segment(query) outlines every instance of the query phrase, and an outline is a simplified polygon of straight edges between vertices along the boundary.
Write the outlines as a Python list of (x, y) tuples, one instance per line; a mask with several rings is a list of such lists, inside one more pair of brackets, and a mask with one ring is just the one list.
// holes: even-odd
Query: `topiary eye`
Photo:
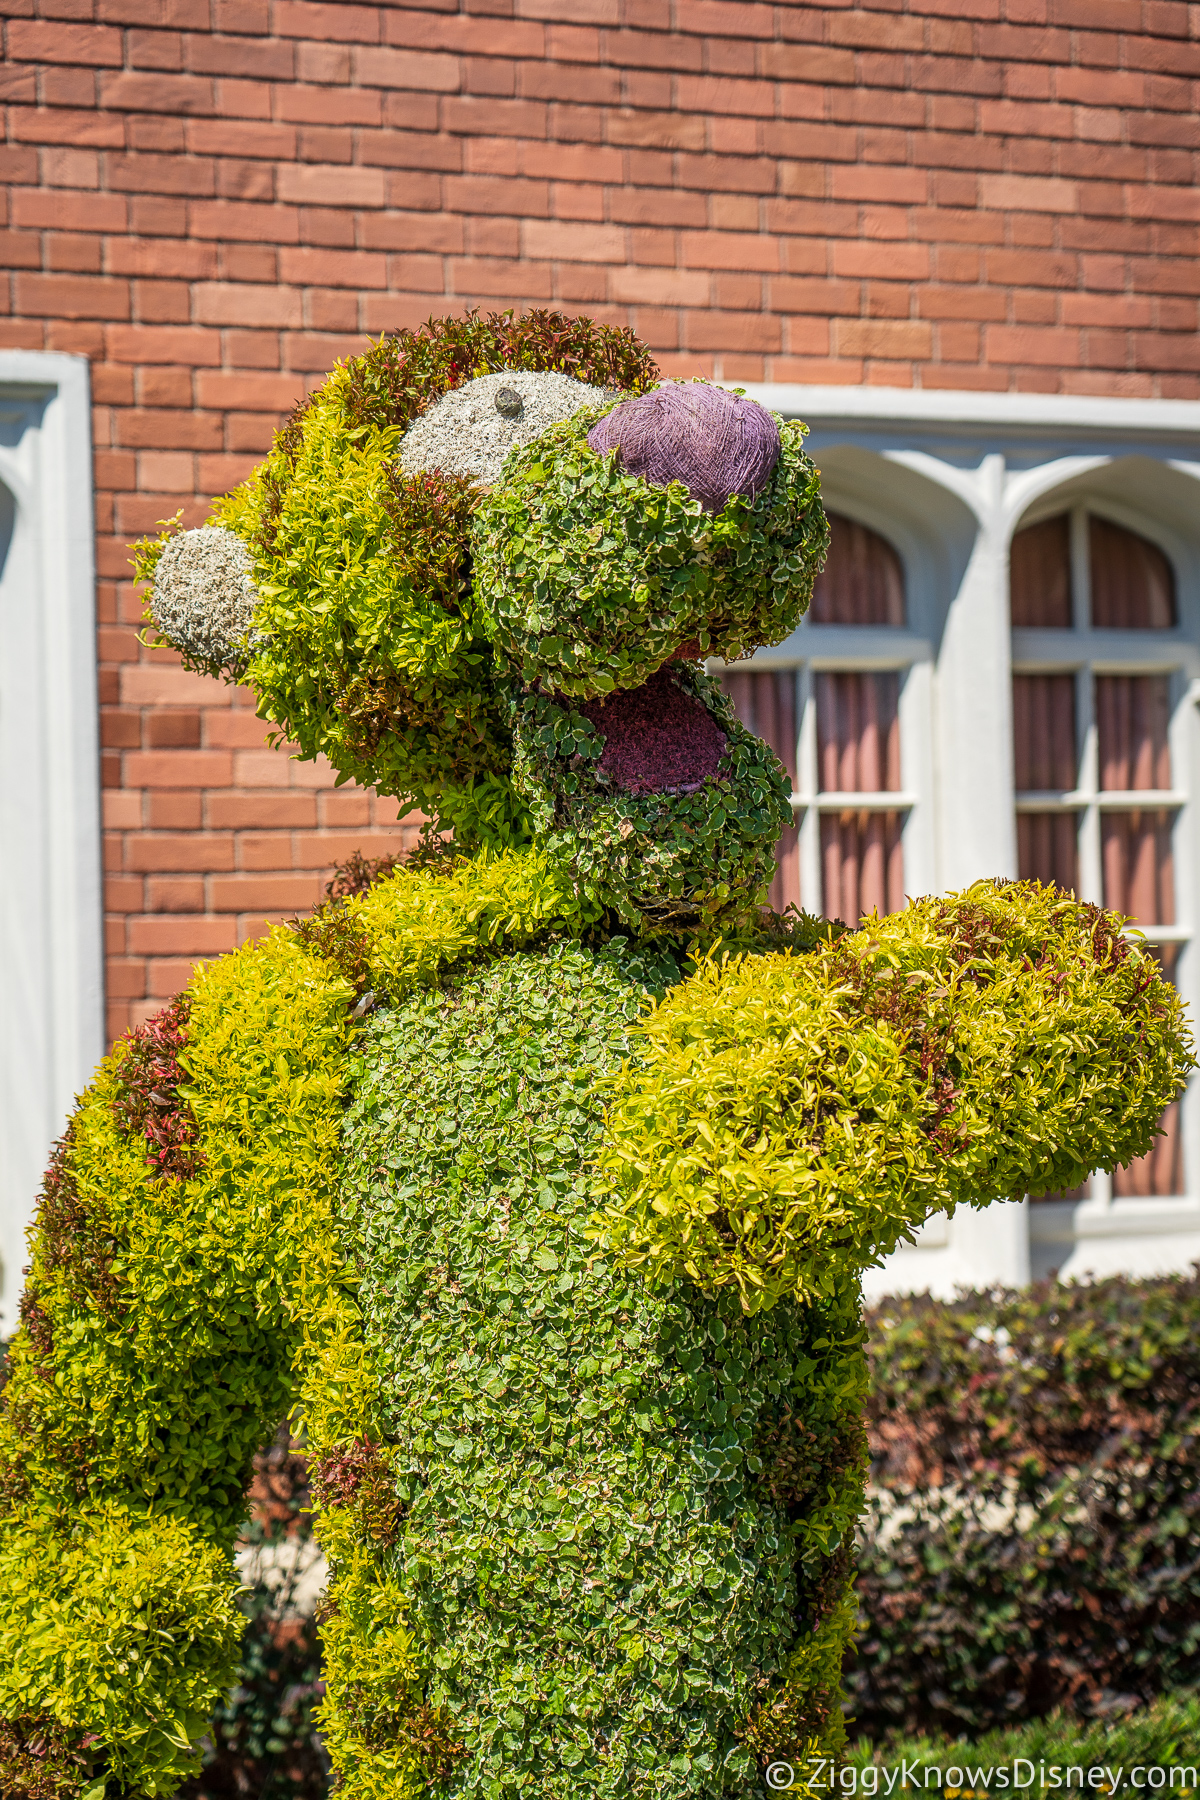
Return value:
[(513, 387), (505, 386), (497, 390), (494, 400), (496, 410), (505, 418), (514, 419), (520, 416), (524, 410), (524, 403), (521, 395)]

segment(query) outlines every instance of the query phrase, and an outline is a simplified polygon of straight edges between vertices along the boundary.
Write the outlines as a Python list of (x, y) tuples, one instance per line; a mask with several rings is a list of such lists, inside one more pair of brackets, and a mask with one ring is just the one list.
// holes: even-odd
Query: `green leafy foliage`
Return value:
[[(291, 443), (280, 441), (250, 483), (216, 505), (215, 518), (241, 535), (255, 554), (254, 578), (259, 595), (248, 676), (264, 711), (310, 758), (324, 753), (339, 772), (453, 820), (468, 838), (479, 786), (484, 807), (501, 804), (511, 752), (494, 685), (490, 649), (462, 604), (464, 593), (455, 541), (469, 502), (461, 484), (426, 476), (399, 487), (394, 465), (401, 430), (351, 424), (345, 407), (353, 372), (339, 367), (312, 400)], [(501, 837), (518, 823), (511, 802), (496, 824)]]
[(487, 494), (476, 513), (473, 532), (475, 605), (502, 666), (526, 686), (582, 699), (638, 686), (686, 644), (695, 641), (699, 654), (735, 658), (786, 635), (805, 610), (828, 547), (828, 524), (820, 504), (818, 473), (802, 449), (806, 426), (779, 420), (783, 450), (771, 478), (754, 501), (734, 497), (714, 516), (677, 481), (661, 488), (623, 470), (618, 453), (597, 454), (586, 443), (587, 432), (606, 409), (589, 408), (545, 432), (535, 443), (509, 452), (504, 482)]
[(857, 1420), (865, 1371), (855, 1283), (819, 1305), (781, 1304), (761, 1332), (728, 1294), (709, 1299), (680, 1284), (657, 1290), (596, 1252), (586, 1230), (598, 1193), (589, 1162), (603, 1132), (602, 1080), (630, 1050), (644, 1005), (678, 979), (673, 956), (617, 939), (597, 951), (568, 943), (489, 961), (372, 1018), (357, 1059), (346, 1136), (345, 1229), (359, 1259), (366, 1338), (386, 1375), (371, 1468), (385, 1460), (404, 1515), (395, 1543), (381, 1542), (375, 1508), (354, 1478), (339, 1500), (328, 1482), (321, 1535), (333, 1558), (324, 1731), (349, 1800), (370, 1800), (448, 1777), (462, 1794), (729, 1794), (758, 1791), (757, 1753), (773, 1746), (839, 1746), (838, 1670), (851, 1619), (842, 1599), (864, 1456)]
[(717, 683), (694, 666), (678, 662), (672, 677), (683, 691), (700, 699), (727, 737), (719, 773), (694, 792), (636, 795), (614, 790), (597, 767), (604, 739), (585, 716), (537, 691), (521, 696), (513, 708), (514, 782), (529, 804), (538, 839), (584, 893), (639, 934), (708, 928), (749, 915), (764, 901), (775, 870), (774, 848), (781, 829), (791, 823), (790, 782), (771, 748), (744, 728)]
[[(128, 1111), (130, 1062), (140, 1079), (138, 1041), (123, 1040), (83, 1096), (47, 1182), (48, 1216), (33, 1237), (27, 1316), (13, 1344), (0, 1411), (0, 1658), (0, 1717), (21, 1742), (48, 1731), (59, 1761), (88, 1753), (102, 1787), (109, 1773), (129, 1796), (168, 1795), (199, 1762), (198, 1739), (232, 1677), (242, 1625), (228, 1550), (242, 1515), (250, 1457), (297, 1397), (300, 1369), (318, 1367), (327, 1351), (343, 1415), (370, 1384), (344, 1346), (353, 1312), (330, 1227), (352, 991), (289, 932), (282, 931), (197, 974), (189, 988), (186, 1042), (180, 1040), (177, 1006), (160, 1037), (189, 1079), (175, 1088), (198, 1126), (191, 1172), (162, 1176), (148, 1159), (143, 1120)], [(84, 1248), (75, 1254), (63, 1235), (78, 1220)]]
[(1120, 937), (1113, 916), (1033, 883), (979, 883), (958, 896), (918, 901), (804, 958), (712, 958), (645, 1023), (645, 1056), (616, 1082), (604, 1157), (620, 1193), (600, 1215), (601, 1242), (653, 1275), (687, 1275), (708, 1289), (732, 1284), (750, 1311), (788, 1294), (821, 1295), (846, 1269), (879, 1261), (933, 1210), (1073, 1187), (1094, 1167), (1110, 1168), (1144, 1153), (1194, 1062), (1180, 1004), (1150, 952)]
[(951, 1304), (923, 1296), (888, 1299), (872, 1313), (870, 1423), (873, 1481), (860, 1564), (861, 1633), (850, 1686), (857, 1729), (876, 1738), (889, 1729), (978, 1732), (1060, 1707), (1103, 1718), (1171, 1688), (1200, 1686), (1200, 1275), (1190, 1276), (1039, 1284), (1027, 1290), (963, 1293)]
[[(1157, 1698), (1150, 1706), (1116, 1720), (1084, 1722), (1061, 1710), (1034, 1722), (989, 1730), (981, 1738), (900, 1735), (878, 1749), (864, 1738), (851, 1745), (849, 1764), (859, 1771), (881, 1763), (893, 1770), (905, 1760), (914, 1779), (895, 1784), (894, 1792), (945, 1790), (945, 1776), (956, 1771), (964, 1778), (959, 1790), (964, 1800), (983, 1800), (990, 1794), (1012, 1796), (1011, 1770), (1015, 1758), (1023, 1758), (1037, 1770), (1070, 1764), (1122, 1772), (1120, 1791), (1105, 1779), (1085, 1790), (1104, 1796), (1133, 1789), (1133, 1768), (1140, 1764), (1196, 1770), (1200, 1756), (1200, 1695), (1187, 1690)], [(1200, 1782), (1189, 1775), (1175, 1778), (1174, 1794), (1195, 1793)], [(941, 1779), (925, 1781), (925, 1770), (941, 1770)], [(1009, 1782), (996, 1779), (996, 1769), (1007, 1767)], [(1071, 1786), (1077, 1790), (1082, 1784), (1079, 1775), (1071, 1775)], [(1066, 1778), (1060, 1774), (1059, 1786), (1065, 1790)], [(1150, 1792), (1144, 1773), (1140, 1784)]]

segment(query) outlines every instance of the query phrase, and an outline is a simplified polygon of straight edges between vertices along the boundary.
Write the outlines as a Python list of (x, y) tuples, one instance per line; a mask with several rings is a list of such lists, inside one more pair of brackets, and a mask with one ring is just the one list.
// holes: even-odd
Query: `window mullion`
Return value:
[(1095, 715), (1094, 678), (1090, 668), (1083, 668), (1076, 675), (1076, 709), (1079, 750), (1079, 768), (1078, 791), (1085, 801), (1079, 816), (1078, 861), (1080, 898), (1098, 904), (1103, 904), (1103, 882), (1101, 856), (1101, 833), (1098, 801), (1099, 777), (1098, 733)]
[(820, 914), (823, 907), (819, 811), (813, 803), (818, 789), (818, 763), (816, 707), (811, 665), (806, 662), (797, 669), (797, 700), (798, 738), (796, 767), (803, 810), (798, 819), (801, 905), (808, 911)]

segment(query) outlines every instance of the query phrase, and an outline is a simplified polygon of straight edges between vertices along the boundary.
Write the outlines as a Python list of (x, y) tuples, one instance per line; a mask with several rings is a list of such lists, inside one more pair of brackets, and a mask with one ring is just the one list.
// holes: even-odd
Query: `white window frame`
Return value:
[[(1061, 811), (1079, 815), (1077, 888), (1081, 898), (1102, 905), (1101, 816), (1119, 810), (1171, 811), (1175, 923), (1145, 926), (1140, 933), (1148, 943), (1179, 946), (1176, 979), (1196, 1015), (1198, 998), (1193, 951), (1197, 857), (1194, 765), (1197, 753), (1195, 703), (1200, 690), (1200, 596), (1187, 577), (1188, 547), (1155, 518), (1109, 497), (1092, 501), (1085, 492), (1067, 508), (1051, 499), (1036, 506), (1021, 520), (1022, 528), (1068, 511), (1073, 621), (1071, 630), (1024, 628), (1012, 631), (1013, 670), (1017, 674), (1070, 674), (1076, 677), (1076, 745), (1078, 780), (1073, 790), (1017, 794), (1017, 812)], [(1116, 1197), (1107, 1171), (1093, 1172), (1085, 1201), (1040, 1203), (1032, 1217), (1033, 1243), (1045, 1246), (1042, 1263), (1084, 1231), (1092, 1236), (1167, 1233), (1200, 1227), (1200, 1204), (1194, 1159), (1200, 1144), (1200, 1087), (1193, 1081), (1182, 1099), (1182, 1128), (1185, 1193), (1176, 1196)], [(1094, 679), (1100, 675), (1166, 674), (1170, 681), (1169, 746), (1173, 787), (1167, 790), (1100, 790), (1098, 733), (1094, 715)], [(1156, 544), (1173, 568), (1178, 614), (1176, 628), (1120, 632), (1091, 627), (1091, 576), (1087, 516), (1102, 517)]]
[[(784, 644), (757, 654), (749, 668), (798, 668), (802, 685), (819, 668), (902, 668), (901, 749), (904, 796), (910, 803), (904, 830), (905, 886), (908, 893), (953, 891), (980, 877), (1017, 874), (1012, 728), (1012, 669), (1081, 667), (1081, 657), (1105, 673), (1175, 670), (1171, 735), (1177, 925), (1147, 936), (1181, 943), (1178, 984), (1193, 1017), (1200, 1015), (1200, 948), (1191, 943), (1199, 878), (1193, 801), (1200, 769), (1200, 404), (1192, 402), (773, 385), (749, 386), (748, 395), (782, 415), (806, 421), (828, 508), (855, 518), (893, 543), (905, 569), (908, 629), (800, 626)], [(1082, 1203), (1002, 1203), (936, 1220), (867, 1280), (874, 1294), (916, 1287), (950, 1295), (957, 1283), (1021, 1282), (1054, 1266), (1066, 1275), (1183, 1268), (1200, 1255), (1200, 1084), (1194, 1084), (1183, 1106), (1185, 1196), (1117, 1201), (1104, 1181)], [(1175, 569), (1181, 623), (1176, 631), (1148, 633), (1011, 632), (1008, 585), (1008, 547), (1017, 528), (1074, 507), (1103, 514), (1161, 545)], [(815, 730), (808, 722), (800, 730), (796, 805), (800, 816), (802, 897), (809, 906), (820, 890), (812, 849), (821, 807), (850, 799), (816, 794)], [(855, 808), (896, 801), (896, 796), (853, 796)], [(1096, 858), (1089, 857), (1089, 883), (1099, 882), (1097, 825)], [(1098, 804), (1081, 783), (1080, 804)]]
[(0, 351), (0, 497), (11, 532), (0, 572), (0, 1249), (0, 1336), (14, 1330), (26, 1253), (24, 1236), (50, 1149), (104, 1049), (102, 899), (90, 399), (87, 359), (62, 354)]

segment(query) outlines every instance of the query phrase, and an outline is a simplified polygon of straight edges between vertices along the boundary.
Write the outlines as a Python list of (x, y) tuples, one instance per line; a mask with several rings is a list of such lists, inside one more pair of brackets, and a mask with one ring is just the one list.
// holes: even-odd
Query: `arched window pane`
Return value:
[(1095, 628), (1132, 630), (1169, 629), (1177, 623), (1173, 571), (1162, 551), (1147, 539), (1094, 514), (1088, 519), (1091, 580), (1092, 623)]
[(1072, 624), (1069, 516), (1062, 514), (1015, 533), (1010, 552), (1010, 590), (1011, 624), (1015, 628), (1071, 629)]
[(1078, 885), (1077, 814), (1071, 813), (1019, 813), (1017, 820), (1018, 872), (1022, 880), (1038, 880), (1045, 884), (1053, 884), (1068, 892), (1076, 892)]
[[(1176, 1100), (1167, 1107), (1159, 1122), (1161, 1134), (1146, 1155), (1113, 1171), (1112, 1190), (1116, 1198), (1140, 1198), (1181, 1195), (1185, 1192), (1180, 1102)], [(1174, 982), (1178, 957), (1178, 945), (1159, 946), (1154, 952), (1167, 979)]]
[(906, 621), (905, 592), (902, 566), (894, 548), (881, 536), (867, 527), (838, 514), (830, 512), (831, 542), (826, 568), (816, 581), (809, 617), (816, 624), (902, 627)]
[(1169, 678), (1164, 675), (1146, 676), (1097, 676), (1096, 681), (1096, 708), (1100, 761), (1100, 788), (1106, 791), (1121, 791), (1171, 788), (1171, 773), (1168, 734), (1170, 714)]

